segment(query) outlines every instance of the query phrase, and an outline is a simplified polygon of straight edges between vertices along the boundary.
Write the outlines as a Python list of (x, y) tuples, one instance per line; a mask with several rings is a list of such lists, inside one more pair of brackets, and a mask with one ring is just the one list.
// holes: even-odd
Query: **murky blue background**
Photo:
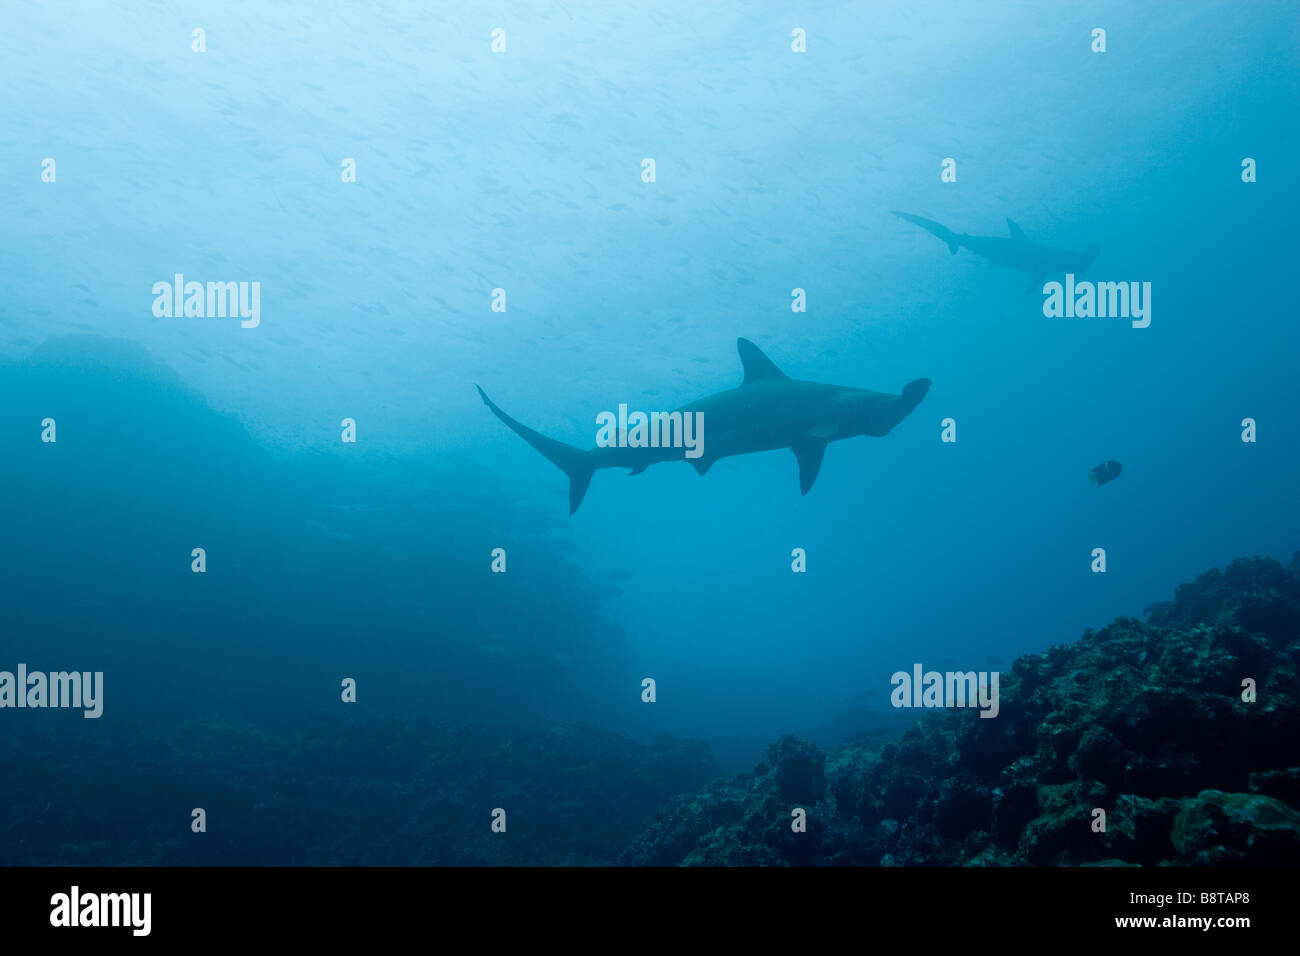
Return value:
[[(337, 719), (339, 679), (354, 676), (366, 711), (531, 727), (574, 717), (644, 737), (666, 732), (710, 741), (723, 766), (746, 766), (781, 732), (833, 741), (849, 711), (888, 709), (889, 673), (913, 664), (988, 669), (1169, 597), (1174, 585), (1242, 554), (1291, 555), (1300, 539), (1298, 334), (1294, 296), (1297, 16), (1292, 4), (697, 4), (44, 3), (6, 6), (0, 36), (0, 600), (0, 666), (106, 671), (105, 717), (0, 713), (6, 733), (68, 716), (68, 733), (112, 735), (130, 719), (155, 727), (195, 717), (257, 721), (290, 736), (306, 722)], [(807, 498), (786, 451), (721, 461), (702, 479), (684, 464), (597, 475), (580, 511), (567, 517), (565, 477), (491, 417), (472, 385), (545, 435), (589, 447), (600, 410), (669, 408), (740, 382), (736, 336), (750, 337), (790, 376), (894, 392), (923, 375), (935, 383), (922, 406), (889, 437), (835, 443)], [(1004, 236), (1009, 216), (1033, 239), (1071, 250), (1101, 243), (1092, 278), (1153, 283), (1151, 327), (1110, 319), (1047, 320), (1022, 274), (992, 269), (889, 214), (896, 208), (935, 219), (960, 232)], [(262, 322), (154, 317), (151, 286), (179, 272), (196, 281), (260, 281)], [(1088, 469), (1111, 457), (1125, 464), (1120, 481), (1092, 488)], [(208, 549), (209, 573), (189, 573), (192, 547)], [(43, 417), (58, 420), (58, 444), (39, 443)], [(487, 571), (495, 547), (510, 555), (507, 575)], [(793, 547), (808, 550), (808, 574), (790, 573)], [(338, 441), (343, 417), (357, 420), (358, 444)], [(1092, 548), (1108, 550), (1108, 573), (1090, 573)], [(644, 676), (658, 680), (658, 703), (640, 703)], [(1259, 442), (1240, 442), (1242, 418), (1257, 419)], [(944, 417), (958, 421), (958, 443), (939, 442)], [(1242, 158), (1258, 161), (1258, 183), (1240, 181)], [(1090, 51), (1092, 28), (1107, 29), (1107, 53)], [(939, 181), (944, 157), (957, 160), (957, 183)], [(807, 30), (807, 53), (790, 52), (793, 28)], [(790, 311), (793, 288), (807, 290), (807, 313)], [(193, 28), (206, 29), (206, 53), (191, 52)], [(506, 53), (491, 53), (492, 29), (505, 29)], [(57, 182), (40, 181), (44, 158), (56, 159)], [(356, 160), (357, 182), (340, 181), (343, 159)]]

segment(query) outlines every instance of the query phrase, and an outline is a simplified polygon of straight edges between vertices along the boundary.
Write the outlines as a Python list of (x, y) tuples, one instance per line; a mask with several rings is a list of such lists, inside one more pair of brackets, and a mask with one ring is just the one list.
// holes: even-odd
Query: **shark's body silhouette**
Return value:
[(1030, 273), (1029, 290), (1040, 287), (1048, 275), (1071, 273), (1078, 275), (1090, 266), (1100, 252), (1100, 247), (1094, 242), (1082, 254), (1056, 249), (1030, 241), (1015, 222), (1008, 218), (1009, 237), (985, 237), (955, 233), (939, 223), (922, 217), (896, 211), (895, 215), (922, 227), (945, 242), (953, 256), (963, 246), (986, 259), (992, 266), (1001, 266)]
[(481, 398), (498, 418), (567, 474), (570, 480), (570, 515), (576, 511), (597, 468), (628, 467), (633, 475), (658, 462), (686, 460), (702, 475), (720, 458), (790, 447), (799, 462), (801, 492), (806, 494), (815, 482), (828, 442), (859, 436), (883, 437), (915, 408), (927, 392), (931, 381), (922, 378), (908, 384), (899, 395), (821, 383), (791, 380), (752, 343), (741, 337), (738, 346), (745, 377), (740, 387), (699, 399), (677, 410), (685, 414), (702, 413), (705, 426), (702, 455), (689, 459), (682, 447), (600, 447), (584, 450), (550, 439), (516, 421), (497, 407), (477, 385)]

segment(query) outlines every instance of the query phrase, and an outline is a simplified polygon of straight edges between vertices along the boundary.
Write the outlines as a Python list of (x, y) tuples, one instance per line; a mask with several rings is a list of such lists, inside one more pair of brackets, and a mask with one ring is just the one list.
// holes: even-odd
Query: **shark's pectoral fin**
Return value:
[(791, 447), (798, 461), (800, 472), (800, 487), (801, 493), (806, 495), (812, 486), (816, 479), (822, 463), (827, 442), (819, 439), (809, 438)]
[(636, 475), (645, 471), (649, 463), (643, 463), (631, 468), (628, 475)]
[(717, 459), (703, 456), (696, 458), (689, 458), (685, 459), (690, 463), (700, 476), (704, 476), (711, 466)]
[(1015, 240), (1027, 241), (1025, 234), (1019, 226), (1012, 220), (1008, 217), (1006, 221), (1009, 229), (1010, 237)]

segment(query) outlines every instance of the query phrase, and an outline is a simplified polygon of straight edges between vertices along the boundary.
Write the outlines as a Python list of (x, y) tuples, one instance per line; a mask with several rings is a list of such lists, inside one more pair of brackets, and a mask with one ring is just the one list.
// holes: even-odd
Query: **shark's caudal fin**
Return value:
[(569, 513), (573, 514), (581, 503), (587, 490), (595, 468), (588, 453), (580, 449), (546, 437), (522, 424), (505, 413), (489, 399), (481, 387), (475, 385), (484, 402), (500, 420), (569, 476)]
[(925, 218), (897, 211), (893, 211), (894, 215), (920, 226), (945, 242), (949, 248), (950, 254), (955, 255), (959, 247), (959, 236), (941, 224)]

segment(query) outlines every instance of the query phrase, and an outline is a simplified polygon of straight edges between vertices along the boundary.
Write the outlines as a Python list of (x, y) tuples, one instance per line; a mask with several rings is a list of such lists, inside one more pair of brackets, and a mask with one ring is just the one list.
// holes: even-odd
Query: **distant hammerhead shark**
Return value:
[(689, 415), (707, 425), (707, 439), (692, 458), (685, 447), (631, 447), (621, 444), (583, 450), (543, 436), (507, 415), (476, 385), (485, 404), (506, 425), (569, 476), (569, 514), (578, 510), (596, 469), (626, 467), (635, 475), (658, 462), (687, 460), (701, 476), (720, 458), (784, 448), (793, 450), (799, 466), (801, 492), (806, 495), (816, 480), (828, 442), (860, 436), (882, 437), (905, 418), (925, 396), (931, 384), (929, 379), (917, 379), (904, 387), (901, 395), (791, 379), (748, 339), (736, 340), (745, 376), (739, 387), (699, 399), (663, 417), (677, 416), (678, 426)]
[(1080, 274), (1091, 265), (1100, 252), (1100, 246), (1094, 242), (1082, 253), (1075, 253), (1042, 245), (1029, 240), (1017, 224), (1009, 218), (1006, 219), (1010, 234), (1009, 238), (973, 236), (953, 232), (938, 222), (911, 214), (895, 211), (894, 215), (920, 226), (947, 243), (951, 254), (955, 255), (960, 247), (964, 246), (989, 261), (990, 265), (1001, 266), (1030, 273), (1028, 292), (1040, 287), (1047, 275), (1071, 273)]

